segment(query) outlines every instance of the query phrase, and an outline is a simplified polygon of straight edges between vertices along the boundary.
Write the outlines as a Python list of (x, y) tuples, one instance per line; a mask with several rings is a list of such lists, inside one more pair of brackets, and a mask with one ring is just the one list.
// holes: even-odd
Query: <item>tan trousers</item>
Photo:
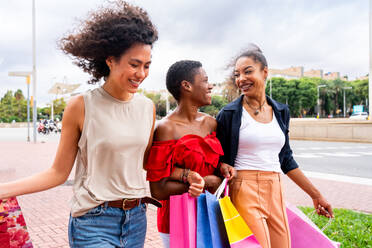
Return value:
[(282, 188), (282, 184), (280, 174), (275, 172), (253, 171), (245, 170), (243, 171), (238, 171), (237, 176), (230, 182), (231, 199), (235, 207), (246, 222), (263, 248), (290, 248), (290, 234)]

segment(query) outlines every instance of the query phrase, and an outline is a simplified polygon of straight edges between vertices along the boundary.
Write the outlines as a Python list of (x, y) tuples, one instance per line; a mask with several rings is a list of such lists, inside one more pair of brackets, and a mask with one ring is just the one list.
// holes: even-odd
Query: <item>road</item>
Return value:
[[(291, 146), (294, 153), (294, 157), (300, 166), (304, 171), (321, 173), (372, 179), (372, 144), (359, 143), (329, 142), (307, 141), (291, 140)], [(0, 128), (0, 142), (7, 141), (26, 141), (27, 135), (27, 128)], [(38, 135), (36, 139), (40, 142), (57, 141), (61, 135), (52, 133), (48, 135)], [(33, 140), (32, 129), (30, 130), (31, 140)]]
[(290, 143), (294, 154), (295, 159), (303, 170), (307, 171), (324, 173), (355, 177), (367, 178), (372, 179), (372, 144), (362, 143), (329, 142), (292, 140)]
[[(0, 142), (13, 141), (27, 141), (27, 128), (0, 128)], [(37, 135), (37, 141), (39, 142), (54, 141), (58, 141), (60, 135), (58, 134), (52, 133), (48, 135), (38, 134)], [(32, 126), (31, 124), (30, 131), (30, 140), (33, 141), (33, 131)]]

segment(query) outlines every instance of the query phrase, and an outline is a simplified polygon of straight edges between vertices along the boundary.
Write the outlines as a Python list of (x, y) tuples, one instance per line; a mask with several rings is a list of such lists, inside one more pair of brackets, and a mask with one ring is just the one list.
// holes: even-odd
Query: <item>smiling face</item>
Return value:
[(205, 71), (201, 66), (200, 68), (196, 69), (196, 74), (195, 72), (193, 83), (191, 83), (192, 93), (192, 98), (196, 101), (200, 103), (200, 106), (210, 105), (211, 103), (211, 93), (213, 86), (208, 81), (208, 77)]
[(144, 44), (135, 44), (124, 53), (118, 60), (113, 57), (109, 57), (106, 62), (110, 69), (110, 73), (106, 81), (111, 83), (111, 84), (115, 85), (115, 88), (127, 93), (136, 93), (139, 86), (148, 75), (149, 71), (149, 67), (151, 63), (151, 46)]
[(240, 57), (236, 62), (234, 72), (235, 83), (244, 95), (251, 97), (260, 96), (265, 93), (265, 83), (268, 73), (267, 67), (262, 68), (262, 66), (259, 62), (255, 62), (252, 58), (248, 57)]

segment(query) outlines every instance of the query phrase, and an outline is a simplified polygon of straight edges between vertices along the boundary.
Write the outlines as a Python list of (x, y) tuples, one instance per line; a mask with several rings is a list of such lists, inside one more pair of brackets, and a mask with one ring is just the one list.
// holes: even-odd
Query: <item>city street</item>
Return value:
[[(0, 128), (0, 142), (12, 141), (27, 141), (27, 128)], [(54, 141), (58, 141), (59, 139), (60, 134), (52, 133), (51, 133), (47, 135), (39, 134), (37, 132), (37, 141), (39, 142)], [(30, 125), (30, 140), (33, 141), (33, 133), (32, 122)]]
[[(295, 158), (302, 170), (310, 172), (314, 172), (354, 177), (367, 178), (372, 180), (372, 144), (364, 143), (352, 143), (317, 141), (312, 141), (292, 140), (290, 144)], [(27, 141), (27, 128), (0, 128), (0, 142), (9, 141)], [(59, 140), (60, 134), (51, 133), (48, 135), (38, 134), (37, 137), (38, 142), (57, 141)], [(30, 139), (33, 140), (33, 132), (31, 127), (30, 132)]]
[(305, 171), (317, 172), (347, 176), (366, 178), (372, 179), (372, 144), (364, 143), (355, 143), (311, 141), (292, 140), (290, 143), (296, 160), (301, 168)]
[[(293, 140), (291, 144), (297, 161), (313, 183), (334, 207), (351, 209), (364, 212), (372, 213), (372, 177), (370, 173), (372, 144), (301, 141)], [(61, 186), (42, 192), (18, 197), (33, 243), (35, 247), (68, 247), (67, 228), (69, 213), (69, 200), (72, 195), (71, 183), (74, 178), (74, 169), (67, 183)], [(5, 182), (21, 178), (45, 170), (52, 165), (57, 147), (60, 134), (40, 135), (36, 144), (26, 142), (27, 128), (0, 128), (0, 182)], [(284, 175), (283, 180), (286, 201), (296, 205), (305, 206), (312, 206), (312, 201), (304, 192)], [(147, 213), (148, 221), (148, 226), (145, 247), (162, 247), (160, 238), (157, 232), (156, 223), (156, 209), (150, 205)]]

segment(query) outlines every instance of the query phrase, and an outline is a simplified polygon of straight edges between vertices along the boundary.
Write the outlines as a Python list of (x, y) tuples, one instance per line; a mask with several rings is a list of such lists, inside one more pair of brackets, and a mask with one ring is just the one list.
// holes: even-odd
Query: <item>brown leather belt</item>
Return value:
[[(154, 205), (159, 208), (163, 206), (162, 205), (160, 202), (153, 198), (149, 197), (145, 197), (141, 198), (125, 199), (113, 201), (106, 202), (109, 204), (106, 206), (111, 207), (120, 208), (124, 210), (129, 210), (138, 206), (143, 203), (149, 203)], [(106, 204), (105, 203), (101, 205), (103, 206)]]

